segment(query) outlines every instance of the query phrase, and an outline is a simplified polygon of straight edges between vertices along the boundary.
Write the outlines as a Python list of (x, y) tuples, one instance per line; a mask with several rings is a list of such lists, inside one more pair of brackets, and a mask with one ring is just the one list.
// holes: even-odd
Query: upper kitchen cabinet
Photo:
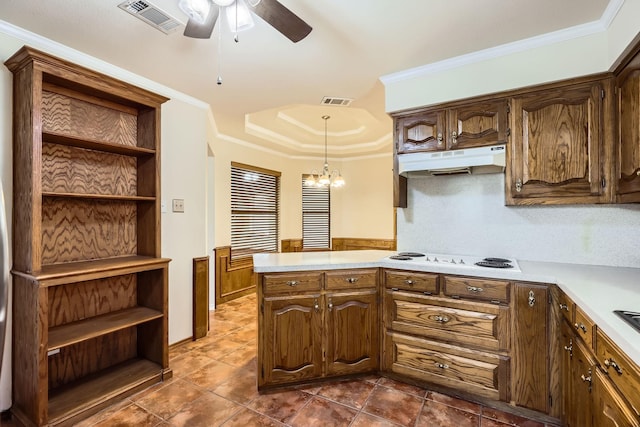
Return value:
[(638, 43), (616, 73), (616, 86), (617, 98), (618, 130), (616, 190), (617, 201), (622, 203), (633, 202), (640, 202), (640, 43)]
[(397, 154), (403, 154), (420, 151), (436, 151), (468, 148), (505, 143), (507, 136), (507, 119), (508, 105), (505, 99), (497, 99), (442, 107), (432, 110), (427, 110), (406, 116), (400, 116), (396, 118), (396, 128)]
[(612, 200), (609, 182), (611, 167), (611, 157), (608, 141), (612, 140), (612, 126), (604, 125), (611, 122), (612, 100), (611, 79), (573, 81), (560, 85), (552, 85), (544, 89), (513, 96), (510, 121), (512, 133), (512, 138), (506, 171), (506, 205), (551, 204), (605, 203)]

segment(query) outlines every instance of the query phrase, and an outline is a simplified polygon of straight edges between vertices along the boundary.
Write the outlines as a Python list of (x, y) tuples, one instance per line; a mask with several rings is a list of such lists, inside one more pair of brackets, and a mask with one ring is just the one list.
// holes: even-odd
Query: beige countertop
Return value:
[(315, 270), (328, 270), (378, 267), (492, 278), (557, 284), (636, 364), (640, 365), (640, 332), (634, 329), (615, 314), (613, 310), (624, 310), (640, 312), (640, 268), (634, 268), (555, 263), (518, 260), (521, 272), (496, 269), (470, 270), (462, 266), (443, 266), (407, 264), (386, 258), (397, 252), (377, 250), (358, 251), (306, 252), (254, 255), (254, 271), (258, 273)]

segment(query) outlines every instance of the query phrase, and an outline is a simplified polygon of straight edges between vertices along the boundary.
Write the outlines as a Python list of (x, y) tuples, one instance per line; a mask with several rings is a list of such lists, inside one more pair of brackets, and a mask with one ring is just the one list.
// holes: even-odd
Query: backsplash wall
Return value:
[(508, 207), (504, 205), (504, 174), (489, 174), (485, 175), (462, 175), (443, 177), (413, 177), (408, 180), (408, 208), (397, 210), (397, 234), (398, 250), (417, 250), (431, 252), (485, 256), (504, 256), (524, 260), (634, 267), (640, 267), (640, 204), (610, 205), (531, 206)]

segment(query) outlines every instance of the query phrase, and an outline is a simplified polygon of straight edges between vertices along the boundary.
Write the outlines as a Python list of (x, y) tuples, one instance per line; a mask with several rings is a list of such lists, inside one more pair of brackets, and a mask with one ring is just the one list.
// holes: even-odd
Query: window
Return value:
[(330, 191), (329, 187), (309, 187), (304, 184), (307, 175), (303, 175), (302, 180), (302, 225), (303, 249), (330, 249)]
[(232, 162), (231, 173), (231, 260), (250, 257), (253, 253), (272, 252), (278, 252), (279, 218), (280, 173), (268, 170)]

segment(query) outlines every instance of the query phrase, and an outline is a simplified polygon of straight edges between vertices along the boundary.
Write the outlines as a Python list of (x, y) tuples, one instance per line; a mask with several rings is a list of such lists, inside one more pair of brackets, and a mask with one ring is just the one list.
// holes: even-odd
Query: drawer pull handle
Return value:
[(569, 311), (568, 306), (567, 304), (561, 303), (559, 305), (560, 310), (563, 310), (568, 312)]
[(467, 290), (470, 292), (474, 292), (476, 293), (483, 292), (484, 290), (483, 288), (479, 287), (471, 286), (467, 286)]
[(612, 359), (605, 359), (604, 364), (606, 365), (605, 366), (613, 368), (619, 375), (622, 375), (622, 370), (620, 366)]
[(435, 321), (441, 323), (447, 323), (450, 319), (447, 317), (449, 316), (436, 315), (434, 318)]
[(592, 379), (591, 374), (590, 376), (590, 372), (588, 376), (584, 376), (586, 375), (582, 374), (581, 377), (580, 377), (583, 382), (586, 382), (591, 383)]
[(408, 280), (405, 280), (405, 284), (409, 285), (413, 285), (414, 283), (414, 281), (410, 279), (406, 279)]
[(586, 334), (587, 332), (587, 328), (583, 323), (577, 324), (579, 323), (575, 323), (574, 326), (576, 329), (581, 330)]
[(314, 299), (314, 308), (316, 312), (319, 312), (320, 311), (320, 307), (317, 299)]
[(356, 277), (350, 277), (346, 279), (347, 282), (351, 284), (353, 284), (357, 282), (358, 280), (358, 278)]
[(331, 299), (329, 299), (328, 308), (329, 311), (332, 311), (333, 307), (333, 304)]
[(293, 287), (298, 285), (299, 283), (300, 282), (293, 280), (291, 280), (286, 282), (287, 285)]
[(439, 362), (435, 362), (435, 366), (441, 369), (447, 369), (450, 367), (446, 364), (444, 364)]

